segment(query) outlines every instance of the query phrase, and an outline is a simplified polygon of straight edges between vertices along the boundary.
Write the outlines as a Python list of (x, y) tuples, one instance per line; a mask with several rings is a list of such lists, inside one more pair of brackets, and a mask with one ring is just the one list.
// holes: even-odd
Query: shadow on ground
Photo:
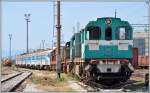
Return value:
[(125, 85), (124, 88), (125, 89), (132, 91), (140, 92), (144, 92), (149, 91), (148, 86), (145, 86), (145, 83), (140, 81), (131, 80), (127, 82), (129, 83)]

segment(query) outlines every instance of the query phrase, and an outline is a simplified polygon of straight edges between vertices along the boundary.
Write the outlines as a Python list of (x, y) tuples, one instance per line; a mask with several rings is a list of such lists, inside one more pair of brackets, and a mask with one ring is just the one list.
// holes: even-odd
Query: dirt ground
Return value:
[[(82, 91), (85, 91), (82, 87), (77, 84), (78, 81), (75, 80), (70, 76), (66, 74), (61, 73), (63, 74), (61, 74), (61, 79), (59, 80), (56, 79), (56, 72), (48, 71), (30, 70), (33, 72), (32, 76), (28, 79), (26, 80), (27, 84), (25, 89), (22, 91), (37, 91), (37, 90), (49, 92), (55, 91), (56, 92), (65, 92), (80, 91), (78, 90)], [(70, 83), (71, 82), (73, 83)], [(31, 87), (28, 87), (29, 86)]]
[(148, 70), (144, 70), (140, 69), (142, 70), (135, 70), (133, 74), (130, 78), (129, 82), (132, 82), (132, 84), (127, 85), (126, 84), (125, 89), (131, 90), (129, 91), (143, 92), (148, 92), (149, 90), (148, 91), (148, 87), (145, 86), (145, 78), (144, 78), (146, 73), (148, 73)]
[(21, 68), (18, 68), (14, 66), (10, 67), (1, 67), (1, 77), (4, 77), (6, 75), (18, 72), (19, 71), (21, 71), (28, 70), (32, 72), (32, 75), (21, 84), (15, 91), (16, 92), (24, 92), (22, 91), (31, 92), (55, 92), (53, 91), (58, 92), (67, 92), (71, 91), (69, 92), (76, 91), (87, 91), (85, 90), (77, 83), (78, 81), (74, 79), (70, 76), (66, 74), (61, 73), (61, 79), (59, 80), (56, 79), (56, 72), (41, 70), (42, 71), (38, 70), (34, 70)]
[(51, 91), (69, 91), (71, 90), (70, 86), (69, 88), (65, 80), (66, 79), (66, 75), (64, 78), (64, 75), (62, 76), (61, 81), (56, 80), (56, 74), (54, 72), (46, 71), (39, 71), (35, 70), (34, 72), (33, 70), (33, 75), (28, 79), (28, 83), (30, 84), (34, 83), (33, 84), (37, 85), (36, 88), (40, 90)]
[(1, 78), (5, 77), (7, 75), (15, 73), (19, 71), (20, 70), (17, 70), (13, 65), (12, 67), (8, 66), (1, 66)]
[[(82, 88), (82, 87), (77, 84), (78, 81), (77, 81), (70, 76), (66, 74), (61, 74), (61, 79), (59, 82), (56, 78), (56, 73), (54, 72), (46, 71), (32, 70), (33, 72), (33, 74), (27, 81), (29, 85), (34, 87), (33, 90), (38, 91), (36, 90), (42, 91), (53, 92), (51, 91), (60, 92), (60, 91), (64, 92), (71, 91), (69, 92), (78, 91), (87, 91)], [(145, 81), (144, 77), (140, 77), (132, 75), (130, 78), (129, 82), (133, 83), (128, 85), (127, 86), (126, 84), (125, 89), (132, 91), (136, 91), (140, 92), (147, 91), (149, 90), (145, 87)], [(136, 70), (134, 74), (138, 74), (143, 75), (149, 71), (147, 70)], [(27, 90), (29, 90), (28, 88)]]
[[(6, 75), (14, 73), (19, 71), (28, 70), (32, 71), (32, 75), (26, 80), (21, 84), (19, 88), (17, 88), (16, 92), (23, 92), (21, 91), (30, 92), (72, 92), (79, 91), (77, 92), (86, 91), (86, 90), (81, 87), (78, 83), (78, 81), (74, 79), (70, 76), (66, 74), (62, 73), (61, 75), (61, 79), (59, 80), (56, 79), (56, 72), (41, 70), (34, 70), (21, 68), (17, 68), (12, 66), (13, 67), (1, 67), (1, 77), (5, 76)], [(147, 91), (149, 90), (145, 87), (145, 81), (144, 77), (140, 77), (136, 76), (136, 74), (140, 74), (140, 76), (144, 75), (149, 71), (147, 70), (135, 70), (135, 72), (130, 78), (129, 82), (132, 82), (132, 84), (127, 85), (126, 84), (125, 89), (132, 91), (136, 91), (140, 92)]]

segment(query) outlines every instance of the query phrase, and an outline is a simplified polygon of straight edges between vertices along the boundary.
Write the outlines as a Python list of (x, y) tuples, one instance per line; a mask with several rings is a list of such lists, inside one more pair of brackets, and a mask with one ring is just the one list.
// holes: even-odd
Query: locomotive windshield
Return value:
[(107, 27), (105, 33), (105, 40), (112, 40), (112, 31), (111, 27)]
[(124, 27), (120, 27), (117, 34), (118, 34), (118, 40), (130, 40), (131, 38), (131, 33), (130, 28)]
[(89, 35), (87, 36), (89, 39), (90, 40), (99, 40), (101, 35), (101, 29), (98, 27), (88, 27), (88, 29), (87, 30)]
[(121, 40), (125, 39), (125, 27), (124, 29), (123, 27), (119, 29), (119, 39), (121, 39)]

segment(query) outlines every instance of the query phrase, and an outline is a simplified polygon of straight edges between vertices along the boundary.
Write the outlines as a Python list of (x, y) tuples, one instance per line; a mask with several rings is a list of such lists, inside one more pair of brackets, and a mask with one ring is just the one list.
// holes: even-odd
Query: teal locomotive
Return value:
[(84, 29), (83, 29), (79, 32), (74, 34), (69, 42), (66, 43), (66, 48), (68, 52), (70, 55), (66, 57), (67, 63), (67, 68), (69, 72), (74, 72), (77, 76), (82, 77), (86, 77), (90, 80), (98, 82), (98, 83), (110, 86), (116, 84), (123, 82), (126, 82), (130, 77), (131, 76), (134, 69), (131, 63), (133, 56), (133, 50), (132, 52), (133, 44), (133, 35), (132, 37), (133, 32), (132, 28), (128, 21), (124, 21), (119, 18), (107, 17), (103, 17), (105, 18), (99, 18), (98, 17), (96, 21), (91, 21), (86, 25)]

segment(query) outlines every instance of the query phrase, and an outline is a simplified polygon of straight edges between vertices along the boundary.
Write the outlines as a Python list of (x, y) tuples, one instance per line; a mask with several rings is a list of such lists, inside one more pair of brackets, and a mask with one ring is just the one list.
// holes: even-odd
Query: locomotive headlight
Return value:
[(111, 24), (111, 19), (109, 18), (106, 19), (106, 24)]

